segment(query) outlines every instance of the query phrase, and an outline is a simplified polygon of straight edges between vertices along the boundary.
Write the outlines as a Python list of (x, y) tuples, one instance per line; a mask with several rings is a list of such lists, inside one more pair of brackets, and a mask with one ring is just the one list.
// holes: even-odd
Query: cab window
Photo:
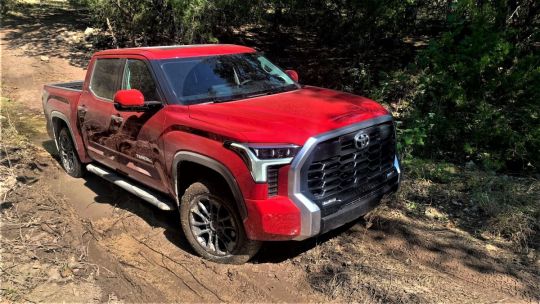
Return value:
[(146, 101), (160, 101), (160, 99), (156, 84), (145, 62), (141, 60), (132, 59), (128, 59), (125, 66), (124, 75), (122, 83), (122, 89), (126, 90), (131, 89), (136, 89), (141, 91)]
[(121, 71), (123, 63), (123, 60), (119, 59), (97, 59), (94, 65), (92, 77), (90, 83), (90, 90), (98, 97), (110, 100), (112, 100), (115, 93), (117, 89), (117, 82), (118, 76)]

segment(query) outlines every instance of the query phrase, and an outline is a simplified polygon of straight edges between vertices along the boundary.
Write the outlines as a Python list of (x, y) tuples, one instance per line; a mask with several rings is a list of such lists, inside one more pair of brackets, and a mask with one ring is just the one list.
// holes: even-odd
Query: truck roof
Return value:
[(253, 53), (257, 51), (252, 48), (244, 46), (228, 44), (201, 44), (199, 45), (185, 45), (163, 46), (129, 48), (117, 49), (110, 49), (101, 51), (94, 54), (94, 56), (111, 55), (142, 55), (149, 59), (164, 59), (181, 58), (196, 57), (218, 55), (222, 55), (246, 53)]

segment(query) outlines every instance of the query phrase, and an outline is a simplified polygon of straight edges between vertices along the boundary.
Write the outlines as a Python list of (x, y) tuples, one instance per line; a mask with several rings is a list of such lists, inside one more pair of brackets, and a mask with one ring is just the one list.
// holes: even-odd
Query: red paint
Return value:
[(218, 130), (226, 129), (234, 132), (234, 136), (248, 142), (271, 143), (287, 143), (303, 145), (309, 137), (335, 129), (383, 115), (389, 114), (381, 105), (367, 98), (327, 89), (307, 86), (295, 91), (217, 104), (203, 104), (189, 106), (190, 117)]
[[(54, 111), (61, 113), (69, 120), (77, 144), (79, 157), (84, 162), (97, 161), (127, 174), (148, 186), (173, 196), (175, 191), (172, 182), (173, 158), (178, 151), (191, 151), (212, 158), (225, 166), (233, 176), (244, 198), (248, 215), (243, 225), (249, 238), (260, 240), (283, 240), (292, 239), (300, 233), (300, 212), (287, 195), (287, 177), (289, 165), (279, 169), (278, 196), (267, 198), (267, 185), (255, 183), (247, 166), (237, 154), (223, 146), (223, 140), (233, 140), (238, 142), (294, 144), (302, 146), (310, 137), (338, 128), (388, 114), (382, 106), (367, 98), (327, 89), (306, 86), (294, 91), (223, 103), (186, 106), (169, 104), (165, 101), (162, 108), (151, 113), (118, 111), (112, 101), (96, 97), (89, 89), (90, 75), (96, 58), (133, 58), (148, 61), (171, 58), (205, 56), (256, 52), (252, 48), (230, 45), (211, 45), (174, 48), (141, 48), (108, 50), (96, 53), (92, 58), (82, 92), (68, 90), (53, 86), (45, 86), (45, 95), (57, 96), (64, 101), (52, 97), (44, 101), (44, 108), (47, 118)], [(126, 90), (115, 93), (114, 101), (129, 106), (141, 105), (144, 99), (137, 90)], [(77, 110), (82, 107), (86, 109), (85, 118), (78, 117)], [(289, 70), (289, 75), (297, 79), (298, 75)]]
[(300, 234), (300, 213), (296, 206), (290, 202), (287, 197), (278, 196), (270, 199), (262, 200), (247, 200), (246, 203), (248, 210), (249, 217), (244, 222), (248, 238), (258, 240), (288, 240)]
[(223, 55), (245, 53), (252, 53), (257, 52), (252, 48), (243, 46), (222, 44), (215, 44), (211, 45), (188, 45), (184, 46), (144, 47), (136, 48), (114, 49), (106, 50), (95, 53), (95, 56), (99, 56), (110, 55), (114, 56), (121, 55), (138, 55), (143, 56), (150, 60), (155, 59), (163, 59), (180, 58), (197, 57), (217, 55)]
[(115, 93), (114, 98), (113, 97), (114, 102), (119, 103), (120, 105), (128, 107), (133, 106), (143, 106), (144, 104), (144, 97), (142, 93), (138, 90), (134, 89), (129, 89), (131, 90), (121, 90)]
[(296, 82), (300, 81), (299, 80), (299, 73), (298, 75), (297, 71), (293, 70), (287, 70), (284, 72)]

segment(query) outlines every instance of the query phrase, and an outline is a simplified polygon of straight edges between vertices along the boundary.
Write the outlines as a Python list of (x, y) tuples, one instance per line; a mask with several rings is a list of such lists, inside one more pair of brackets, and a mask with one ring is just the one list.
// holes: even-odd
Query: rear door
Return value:
[(77, 111), (78, 120), (88, 154), (91, 158), (109, 166), (114, 166), (114, 154), (107, 146), (106, 142), (111, 135), (117, 131), (117, 125), (111, 121), (111, 114), (114, 109), (113, 98), (114, 95), (121, 85), (121, 77), (123, 70), (125, 59), (119, 58), (96, 58), (90, 67), (89, 79), (86, 80), (86, 86), (83, 90), (78, 106)]

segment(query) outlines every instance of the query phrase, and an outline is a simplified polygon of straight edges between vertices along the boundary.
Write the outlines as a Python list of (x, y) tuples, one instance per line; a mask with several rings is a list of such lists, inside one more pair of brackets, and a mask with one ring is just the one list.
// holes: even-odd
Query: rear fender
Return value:
[(85, 150), (80, 134), (77, 129), (74, 129), (67, 116), (62, 113), (58, 111), (53, 110), (50, 114), (50, 124), (52, 128), (52, 132), (54, 136), (54, 139), (57, 150), (59, 150), (59, 144), (57, 140), (57, 136), (61, 125), (57, 122), (62, 121), (67, 127), (69, 131), (73, 141), (78, 154), (79, 158), (83, 163), (87, 163), (91, 161), (88, 157)]

